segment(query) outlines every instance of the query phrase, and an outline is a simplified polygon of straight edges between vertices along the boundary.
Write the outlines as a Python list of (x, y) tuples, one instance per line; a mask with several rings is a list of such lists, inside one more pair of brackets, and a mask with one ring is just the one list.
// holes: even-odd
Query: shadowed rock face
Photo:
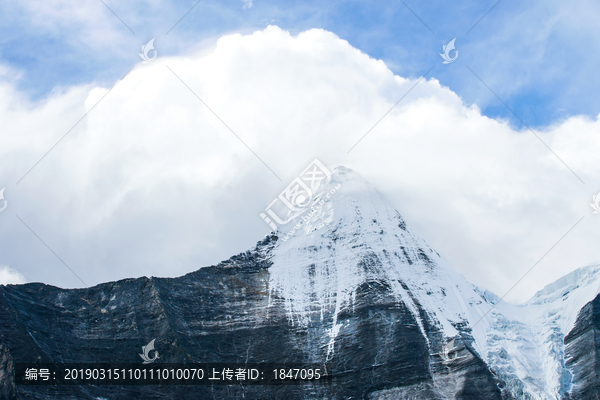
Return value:
[[(108, 283), (81, 290), (65, 290), (42, 284), (11, 285), (0, 288), (1, 343), (11, 352), (2, 352), (4, 359), (11, 357), (17, 362), (140, 362), (138, 354), (142, 345), (155, 338), (161, 362), (292, 362), (317, 363), (327, 359), (328, 328), (327, 318), (315, 318), (309, 326), (293, 325), (288, 319), (284, 299), (268, 293), (269, 252), (278, 239), (273, 235), (260, 243), (254, 251), (242, 254), (216, 266), (204, 268), (179, 278), (141, 278)], [(143, 398), (295, 398), (323, 398), (500, 399), (499, 392), (485, 364), (465, 346), (461, 351), (462, 358), (445, 365), (439, 356), (430, 353), (428, 341), (439, 341), (440, 334), (431, 322), (427, 324), (428, 337), (423, 336), (413, 315), (403, 302), (395, 300), (385, 282), (369, 281), (358, 288), (354, 307), (337, 315), (341, 326), (330, 359), (334, 378), (331, 384), (311, 386), (211, 387), (68, 387), (54, 388), (19, 386), (18, 391), (24, 398), (94, 398), (98, 396), (114, 399)], [(4, 376), (11, 371), (12, 365), (4, 362)]]
[[(176, 278), (139, 278), (106, 283), (91, 288), (66, 290), (42, 284), (0, 286), (0, 374), (5, 397), (36, 399), (132, 399), (226, 399), (235, 398), (258, 399), (501, 399), (500, 384), (479, 356), (468, 320), (462, 318), (463, 310), (449, 310), (457, 304), (478, 304), (485, 301), (438, 263), (439, 255), (411, 233), (398, 213), (384, 205), (380, 195), (346, 169), (336, 170), (331, 184), (341, 188), (333, 201), (326, 203), (294, 236), (270, 235), (250, 250), (219, 264)], [(65, 386), (59, 387), (21, 386), (11, 389), (12, 362), (107, 362), (140, 363), (140, 348), (154, 338), (161, 363), (329, 363), (333, 377), (330, 383), (283, 386), (121, 386)], [(456, 338), (455, 358), (446, 361), (439, 353), (450, 335)], [(449, 316), (445, 322), (439, 322), (443, 315)]]
[(564, 340), (566, 360), (566, 364), (572, 374), (573, 386), (571, 390), (571, 397), (573, 400), (594, 399), (600, 399), (600, 318), (600, 294), (594, 300), (586, 304), (580, 311), (574, 326)]
[(12, 359), (8, 350), (4, 345), (0, 345), (0, 398), (5, 399), (9, 399), (16, 398), (16, 389), (14, 381), (14, 365)]

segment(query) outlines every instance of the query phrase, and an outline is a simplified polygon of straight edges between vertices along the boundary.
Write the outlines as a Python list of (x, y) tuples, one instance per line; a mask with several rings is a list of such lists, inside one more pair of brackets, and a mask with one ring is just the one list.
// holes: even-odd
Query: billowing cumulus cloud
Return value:
[[(596, 245), (600, 221), (589, 205), (592, 195), (600, 190), (600, 124), (597, 118), (574, 117), (535, 132), (556, 156), (529, 130), (515, 130), (505, 121), (484, 117), (476, 106), (466, 106), (461, 98), (435, 80), (435, 68), (427, 79), (396, 77), (382, 61), (373, 59), (330, 32), (314, 29), (293, 36), (275, 26), (249, 35), (229, 34), (201, 53), (158, 59), (146, 65), (138, 65), (112, 89), (87, 85), (61, 90), (34, 104), (5, 81), (0, 88), (0, 116), (6, 123), (1, 135), (0, 187), (6, 187), (7, 210), (0, 214), (1, 263), (15, 267), (30, 281), (41, 281), (62, 286), (75, 286), (140, 275), (176, 276), (216, 262), (251, 246), (270, 230), (258, 215), (314, 157), (331, 167), (340, 164), (355, 169), (377, 186), (416, 230), (468, 279), (501, 295), (552, 249), (507, 298), (514, 301), (524, 300), (536, 290), (573, 269), (600, 259), (600, 251)], [(14, 184), (89, 110), (89, 114), (18, 184)], [(356, 145), (368, 130), (414, 85), (409, 94)], [(578, 225), (555, 245), (581, 219)]]
[(0, 266), (0, 285), (13, 284), (20, 284), (27, 283), (25, 279), (19, 272), (12, 269), (6, 266)]

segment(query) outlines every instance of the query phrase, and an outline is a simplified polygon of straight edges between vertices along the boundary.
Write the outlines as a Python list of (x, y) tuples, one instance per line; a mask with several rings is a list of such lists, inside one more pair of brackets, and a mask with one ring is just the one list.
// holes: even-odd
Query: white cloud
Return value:
[(251, 8), (253, 5), (253, 1), (251, 0), (242, 0), (243, 4), (244, 2), (243, 8)]
[[(30, 104), (6, 82), (0, 88), (0, 118), (8, 124), (2, 135), (0, 183), (11, 206), (0, 217), (5, 222), (0, 237), (8, 250), (0, 258), (39, 281), (66, 286), (82, 286), (58, 259), (11, 213), (19, 216), (56, 254), (88, 284), (113, 279), (144, 275), (175, 276), (216, 262), (251, 246), (269, 230), (257, 214), (315, 157), (330, 166), (341, 164), (357, 170), (379, 188), (421, 235), (470, 280), (502, 295), (584, 215), (584, 219), (508, 297), (520, 301), (563, 274), (600, 258), (597, 242), (600, 220), (590, 212), (591, 195), (600, 190), (600, 138), (599, 121), (576, 116), (537, 133), (587, 184), (582, 184), (528, 131), (514, 131), (507, 123), (482, 116), (477, 107), (466, 107), (457, 95), (433, 79), (423, 81), (351, 151), (347, 152), (417, 80), (394, 76), (382, 61), (374, 60), (331, 33), (315, 29), (293, 36), (275, 26), (249, 35), (222, 36), (213, 51), (185, 57), (159, 58), (147, 65), (139, 65), (17, 186), (11, 186), (109, 89), (88, 86), (71, 88), (38, 104)], [(174, 71), (283, 181), (277, 179), (169, 70)]]
[(22, 284), (26, 282), (25, 278), (19, 272), (12, 269), (6, 266), (0, 266), (0, 285), (15, 284)]

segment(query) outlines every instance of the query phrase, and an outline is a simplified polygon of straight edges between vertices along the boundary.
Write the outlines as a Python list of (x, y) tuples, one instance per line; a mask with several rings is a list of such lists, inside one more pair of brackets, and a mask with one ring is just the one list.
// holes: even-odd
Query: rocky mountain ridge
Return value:
[[(305, 214), (302, 225), (286, 227), (264, 238), (254, 249), (178, 278), (139, 278), (106, 283), (86, 289), (61, 289), (41, 284), (0, 286), (0, 377), (4, 377), (0, 390), (15, 398), (49, 399), (204, 398), (451, 399), (592, 398), (589, 393), (598, 393), (594, 359), (584, 351), (598, 326), (593, 301), (599, 291), (598, 266), (579, 270), (557, 281), (520, 306), (514, 306), (469, 283), (408, 227), (398, 212), (363, 178), (347, 168), (338, 167), (316, 197), (335, 192), (319, 208)], [(155, 337), (162, 362), (279, 362), (330, 363), (333, 376), (331, 385), (183, 387), (83, 387), (10, 386), (11, 365), (18, 362), (140, 362), (139, 349)], [(453, 357), (448, 357), (448, 342), (452, 342)]]

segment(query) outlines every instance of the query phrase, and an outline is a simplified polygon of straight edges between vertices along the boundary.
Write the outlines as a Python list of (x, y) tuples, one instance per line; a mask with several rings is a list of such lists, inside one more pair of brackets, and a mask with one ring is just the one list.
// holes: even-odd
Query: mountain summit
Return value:
[[(334, 170), (330, 182), (316, 192), (314, 207), (280, 230), (265, 237), (251, 250), (178, 278), (139, 278), (106, 283), (89, 288), (67, 290), (41, 284), (0, 286), (0, 392), (7, 398), (26, 398), (195, 399), (199, 398), (302, 399), (517, 399), (592, 398), (599, 390), (594, 358), (598, 353), (594, 338), (600, 324), (598, 313), (598, 266), (570, 274), (541, 291), (527, 303), (516, 307), (473, 285), (444, 262), (438, 253), (417, 236), (384, 197), (357, 173), (340, 166)], [(332, 377), (328, 384), (203, 386), (13, 386), (15, 362), (108, 362), (141, 363), (138, 350), (150, 342), (160, 353), (159, 363), (275, 363), (294, 362), (327, 365)]]
[[(427, 336), (419, 310), (423, 307), (444, 335), (451, 338), (459, 334), (463, 326), (473, 327), (492, 306), (482, 307), (487, 301), (479, 290), (448, 266), (425, 241), (412, 232), (402, 217), (376, 189), (355, 172), (344, 167), (338, 167), (333, 172), (331, 182), (318, 193), (330, 193), (336, 188), (335, 193), (292, 234), (278, 233), (287, 237), (287, 241), (278, 241), (271, 252), (273, 264), (270, 269), (271, 288), (287, 299), (288, 319), (301, 322), (312, 310), (333, 307), (334, 324), (333, 333), (341, 329), (335, 317), (339, 312), (351, 308), (357, 293), (372, 284), (384, 284), (387, 293), (410, 309), (423, 335)], [(471, 340), (478, 351), (483, 352), (484, 330), (480, 334), (482, 343)]]

